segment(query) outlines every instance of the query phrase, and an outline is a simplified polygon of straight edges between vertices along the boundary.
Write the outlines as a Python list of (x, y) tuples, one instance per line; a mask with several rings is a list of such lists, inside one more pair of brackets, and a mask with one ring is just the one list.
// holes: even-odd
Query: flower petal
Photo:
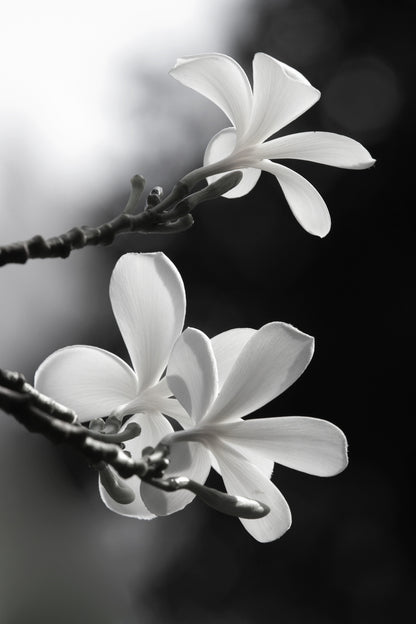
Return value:
[(291, 514), (286, 500), (276, 487), (262, 472), (231, 445), (219, 441), (210, 449), (216, 456), (227, 491), (231, 494), (251, 498), (269, 506), (270, 512), (263, 518), (255, 520), (239, 519), (247, 530), (258, 542), (269, 542), (281, 537), (291, 526)]
[(341, 168), (356, 169), (365, 169), (373, 165), (375, 161), (364, 147), (358, 142), (346, 136), (327, 132), (304, 132), (281, 137), (264, 143), (256, 147), (256, 151), (260, 158), (275, 159), (283, 159), (290, 158), (310, 161)]
[(152, 408), (165, 415), (174, 418), (184, 428), (191, 426), (192, 422), (191, 418), (179, 402), (179, 401), (172, 397), (172, 393), (167, 382), (166, 377), (163, 377), (158, 383), (143, 392), (140, 396), (140, 401), (147, 407), (152, 406)]
[(215, 103), (228, 117), (237, 129), (237, 133), (242, 133), (246, 129), (251, 112), (252, 90), (246, 75), (238, 63), (232, 58), (222, 54), (204, 54), (200, 55), (179, 58), (175, 66), (169, 73), (182, 84), (195, 90)]
[(123, 255), (117, 263), (113, 272), (110, 284), (110, 297), (115, 317), (126, 345), (139, 380), (139, 391), (148, 388), (157, 382), (166, 366), (173, 345), (182, 330), (185, 312), (185, 293), (181, 276), (171, 261), (162, 252), (140, 254), (130, 253)]
[[(267, 458), (256, 452), (248, 447), (244, 447), (244, 450), (240, 449), (244, 453), (245, 457), (261, 471), (266, 477), (270, 479), (273, 473), (274, 467), (274, 461)], [(221, 470), (219, 466), (216, 458), (214, 454), (210, 452), (211, 463), (212, 467), (217, 473), (221, 475)]]
[(242, 140), (247, 144), (260, 143), (301, 115), (318, 101), (321, 93), (311, 85), (302, 74), (290, 67), (266, 54), (257, 53), (253, 61), (253, 107), (249, 130)]
[(327, 235), (331, 226), (331, 219), (325, 202), (314, 186), (303, 177), (294, 171), (282, 165), (267, 160), (263, 160), (260, 165), (263, 170), (275, 175), (280, 185), (292, 211), (299, 224), (308, 232), (319, 237), (323, 237)]
[[(152, 412), (145, 414), (137, 414), (133, 416), (126, 422), (122, 428), (123, 431), (129, 423), (134, 422), (140, 425), (141, 429), (141, 434), (137, 437), (124, 443), (126, 451), (130, 452), (134, 459), (139, 459), (142, 455), (142, 450), (148, 446), (155, 447), (160, 441), (165, 436), (173, 431), (171, 426), (167, 419), (157, 412)], [(132, 503), (126, 504), (121, 504), (115, 501), (105, 489), (99, 479), (99, 489), (101, 497), (106, 506), (113, 511), (122, 515), (144, 519), (150, 519), (154, 517), (154, 514), (150, 512), (143, 502), (140, 492), (140, 487), (142, 483), (139, 477), (134, 476), (127, 479), (118, 478), (119, 481), (133, 490), (135, 494), (135, 499)]]
[(172, 392), (194, 421), (198, 422), (206, 413), (218, 393), (218, 377), (215, 359), (209, 339), (201, 332), (193, 328), (187, 328), (177, 341), (172, 352), (167, 369), (167, 381)]
[[(170, 446), (171, 451), (169, 468), (165, 473), (164, 477), (181, 476), (186, 476), (202, 484), (206, 481), (208, 475), (211, 468), (211, 464), (210, 457), (207, 450), (201, 444), (194, 442), (181, 442), (175, 443), (173, 437)], [(165, 492), (143, 481), (141, 487), (141, 495), (148, 509), (158, 516), (168, 515), (179, 511), (189, 504), (194, 499), (195, 494), (186, 490), (179, 490), (176, 492)]]
[(335, 475), (344, 470), (348, 463), (347, 452), (347, 442), (344, 434), (340, 429), (328, 421), (314, 418), (295, 416), (247, 420), (221, 426), (221, 436), (225, 441), (237, 446), (241, 453), (254, 452), (285, 466), (313, 475), (325, 477)]
[[(236, 144), (236, 132), (234, 128), (226, 128), (217, 133), (208, 144), (204, 157), (204, 167), (222, 160), (230, 155), (233, 151)], [(245, 167), (241, 170), (243, 175), (242, 180), (233, 188), (222, 195), (227, 198), (237, 198), (245, 195), (253, 189), (261, 174), (261, 170), (257, 168)], [(206, 178), (209, 184), (220, 178), (222, 174), (217, 174)], [(237, 160), (235, 169), (239, 169)]]
[(87, 421), (99, 417), (106, 417), (114, 410), (128, 402), (137, 395), (137, 377), (131, 368), (122, 360), (110, 352), (98, 348), (87, 346), (71, 346), (59, 350), (53, 353), (40, 365), (35, 374), (35, 385), (36, 389), (76, 412), (81, 422)]
[(250, 338), (241, 352), (223, 385), (221, 390), (204, 423), (218, 423), (236, 420), (258, 409), (276, 397), (296, 381), (311, 360), (313, 353), (314, 342), (312, 337), (301, 332), (292, 326), (284, 323), (274, 322), (264, 326)]
[(219, 385), (219, 390), (221, 390), (225, 380), (228, 376), (238, 357), (248, 341), (257, 331), (250, 328), (236, 328), (221, 333), (215, 336), (211, 339), (211, 343), (217, 364)]

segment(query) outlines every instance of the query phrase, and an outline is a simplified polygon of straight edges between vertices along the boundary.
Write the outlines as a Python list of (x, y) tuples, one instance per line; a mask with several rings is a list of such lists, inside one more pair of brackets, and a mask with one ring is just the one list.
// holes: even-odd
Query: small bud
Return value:
[(146, 205), (146, 209), (152, 208), (153, 207), (159, 204), (163, 195), (163, 191), (162, 187), (158, 186), (157, 186), (152, 189), (152, 190), (148, 196), (147, 199)]
[(133, 422), (129, 423), (128, 423), (124, 430), (121, 434), (122, 435), (124, 440), (129, 440), (139, 436), (141, 433), (141, 427), (138, 423)]
[(150, 446), (149, 446), (142, 448), (142, 456), (149, 455), (153, 452), (154, 448)]
[(159, 197), (160, 199), (163, 195), (163, 188), (160, 186), (156, 186), (151, 190), (150, 195), (155, 195)]
[(102, 432), (104, 431), (105, 426), (105, 422), (103, 418), (94, 418), (96, 419), (92, 419), (89, 423), (89, 428), (91, 431)]
[(115, 415), (111, 415), (106, 419), (105, 424), (105, 433), (111, 434), (120, 432), (119, 431), (121, 426), (121, 422), (119, 418)]
[(186, 489), (192, 492), (201, 500), (206, 504), (220, 512), (229, 515), (249, 519), (259, 519), (265, 516), (270, 512), (270, 508), (265, 504), (259, 501), (240, 496), (231, 495), (200, 484), (184, 476), (179, 476), (154, 481), (150, 481), (151, 484), (166, 491), (176, 491), (180, 489)]
[(205, 486), (189, 479), (189, 483), (186, 488), (196, 494), (196, 496), (208, 505), (225, 514), (248, 519), (258, 519), (267, 515), (270, 511), (269, 507), (259, 501), (240, 496), (227, 494)]
[(127, 504), (132, 503), (135, 499), (135, 494), (133, 490), (121, 480), (118, 476), (109, 466), (106, 465), (99, 469), (99, 475), (100, 483), (110, 496), (117, 502), (121, 504)]
[(139, 208), (139, 204), (140, 198), (144, 189), (145, 184), (145, 180), (142, 176), (138, 175), (134, 175), (130, 180), (131, 184), (131, 190), (129, 198), (126, 206), (123, 211), (124, 214), (133, 214), (137, 212)]

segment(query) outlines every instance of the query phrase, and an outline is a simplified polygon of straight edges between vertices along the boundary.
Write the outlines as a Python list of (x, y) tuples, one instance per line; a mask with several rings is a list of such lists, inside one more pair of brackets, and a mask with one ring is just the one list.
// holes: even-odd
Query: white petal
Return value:
[(174, 419), (184, 428), (192, 426), (192, 420), (186, 411), (179, 402), (179, 401), (173, 398), (161, 398), (154, 401), (154, 407), (160, 411), (161, 413)]
[(35, 387), (41, 392), (75, 411), (81, 422), (87, 421), (98, 417), (106, 417), (114, 410), (133, 399), (137, 394), (137, 377), (131, 368), (122, 360), (110, 352), (93, 347), (85, 346), (71, 346), (59, 350), (50, 355), (39, 367), (35, 374)]
[[(209, 143), (206, 149), (204, 157), (204, 167), (222, 160), (232, 154), (236, 143), (236, 133), (234, 128), (226, 128), (215, 135)], [(261, 174), (261, 169), (249, 167), (245, 167), (241, 170), (243, 175), (242, 180), (233, 188), (222, 196), (228, 198), (237, 198), (245, 195), (253, 189)], [(209, 184), (221, 177), (221, 173), (207, 178)], [(235, 169), (240, 169), (237, 160)]]
[(294, 171), (282, 165), (267, 160), (263, 160), (260, 165), (263, 170), (275, 175), (280, 185), (292, 211), (299, 224), (308, 232), (319, 237), (323, 237), (327, 235), (331, 226), (331, 219), (325, 202), (315, 187), (303, 177)]
[(257, 331), (250, 328), (236, 328), (221, 333), (212, 338), (211, 342), (217, 364), (219, 385), (219, 389), (221, 389), (225, 380), (229, 374), (234, 364), (247, 342)]
[(252, 96), (251, 88), (246, 75), (238, 63), (228, 56), (221, 54), (205, 54), (201, 55), (180, 58), (169, 74), (186, 86), (193, 89), (209, 99), (219, 106), (236, 127), (238, 132), (245, 132), (250, 115)]
[(218, 377), (215, 359), (209, 339), (201, 332), (193, 328), (187, 328), (177, 341), (172, 352), (167, 369), (167, 381), (172, 392), (194, 421), (198, 422), (207, 412), (218, 392)]
[[(239, 448), (237, 444), (235, 446), (243, 453), (245, 457), (261, 471), (266, 477), (270, 479), (273, 473), (274, 467), (274, 461), (264, 457), (259, 453), (249, 448), (248, 444), (246, 449), (246, 447)], [(217, 473), (221, 475), (221, 470), (214, 454), (210, 452), (211, 463), (212, 467)]]
[[(174, 476), (186, 476), (202, 484), (205, 482), (211, 467), (210, 457), (207, 450), (201, 444), (194, 442), (173, 442), (170, 447), (171, 451), (169, 468), (165, 473), (165, 477)], [(165, 492), (143, 481), (141, 487), (141, 495), (147, 507), (155, 514), (161, 516), (171, 514), (181, 510), (191, 502), (196, 495), (186, 490), (179, 490), (176, 492)]]
[(364, 147), (358, 142), (348, 137), (334, 133), (322, 132), (304, 132), (278, 138), (259, 145), (256, 150), (260, 158), (279, 159), (291, 158), (310, 161), (341, 168), (356, 169), (365, 169), (373, 165), (375, 161)]
[[(141, 428), (141, 434), (137, 437), (131, 440), (125, 442), (125, 450), (130, 452), (134, 459), (139, 459), (142, 455), (142, 450), (148, 446), (155, 447), (163, 437), (173, 431), (172, 427), (166, 418), (156, 412), (145, 414), (136, 414), (129, 419), (122, 428), (123, 431), (129, 423), (134, 422), (139, 424)], [(155, 515), (149, 511), (143, 502), (140, 492), (141, 478), (134, 476), (127, 479), (118, 478), (120, 482), (131, 488), (135, 494), (135, 499), (132, 503), (126, 504), (121, 504), (115, 501), (105, 489), (99, 480), (99, 489), (101, 497), (106, 506), (113, 511), (122, 515), (144, 519), (151, 519)]]
[(330, 422), (319, 419), (304, 417), (276, 417), (278, 418), (254, 419), (228, 424), (221, 427), (221, 435), (225, 441), (236, 445), (243, 454), (254, 451), (263, 456), (285, 466), (313, 475), (325, 477), (335, 475), (344, 470), (348, 463), (347, 452), (347, 442), (345, 436), (341, 430)]
[(298, 379), (312, 358), (314, 342), (312, 337), (301, 332), (292, 326), (284, 323), (274, 322), (264, 326), (251, 337), (238, 357), (204, 423), (213, 422), (219, 423), (236, 420), (258, 409), (279, 395)]
[(298, 72), (292, 68), (263, 53), (257, 53), (253, 61), (253, 85), (254, 97), (252, 115), (249, 130), (243, 140), (246, 144), (260, 143), (297, 118), (317, 102), (320, 97), (320, 92), (316, 89)]
[(173, 418), (185, 428), (192, 425), (192, 420), (180, 403), (176, 399), (172, 397), (172, 393), (167, 382), (166, 377), (163, 377), (158, 383), (143, 392), (140, 396), (140, 402), (147, 407), (151, 406), (151, 407), (165, 415)]
[(180, 275), (173, 263), (161, 252), (140, 254), (130, 253), (123, 255), (117, 263), (113, 272), (110, 284), (110, 296), (113, 310), (139, 380), (139, 391), (146, 389), (157, 382), (166, 366), (173, 345), (182, 330), (185, 312), (185, 295), (183, 283)]
[(251, 498), (269, 506), (271, 511), (263, 518), (255, 520), (240, 519), (247, 531), (259, 542), (269, 542), (281, 537), (289, 528), (291, 524), (291, 513), (285, 498), (271, 481), (254, 465), (234, 448), (230, 445), (219, 442), (211, 450), (216, 456), (227, 491), (231, 494)]

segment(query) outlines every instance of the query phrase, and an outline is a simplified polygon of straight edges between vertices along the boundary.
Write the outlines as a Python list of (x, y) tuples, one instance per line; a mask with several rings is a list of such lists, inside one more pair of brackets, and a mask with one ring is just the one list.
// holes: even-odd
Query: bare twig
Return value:
[(24, 264), (30, 259), (67, 258), (74, 249), (81, 249), (87, 246), (110, 245), (118, 235), (124, 233), (157, 234), (182, 232), (190, 228), (194, 222), (190, 213), (198, 203), (218, 197), (232, 188), (241, 180), (242, 173), (237, 171), (229, 173), (200, 191), (190, 194), (193, 187), (202, 179), (202, 169), (189, 174), (180, 180), (163, 200), (161, 187), (155, 187), (147, 198), (144, 211), (139, 212), (139, 204), (145, 181), (142, 176), (136, 175), (131, 180), (131, 191), (125, 209), (113, 219), (97, 227), (82, 226), (73, 228), (64, 234), (47, 239), (37, 235), (25, 241), (17, 242), (0, 247), (0, 266), (12, 263)]

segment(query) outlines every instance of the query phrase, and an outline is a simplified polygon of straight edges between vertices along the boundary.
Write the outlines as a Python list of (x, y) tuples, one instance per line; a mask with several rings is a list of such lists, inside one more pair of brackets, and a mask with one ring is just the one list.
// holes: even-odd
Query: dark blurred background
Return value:
[[(126, 356), (108, 302), (108, 282), (115, 262), (123, 252), (163, 250), (183, 274), (188, 300), (187, 325), (198, 327), (210, 336), (233, 327), (259, 327), (275, 319), (288, 322), (316, 337), (316, 352), (311, 365), (295, 385), (259, 412), (259, 416), (306, 415), (331, 420), (345, 431), (350, 444), (350, 466), (336, 478), (321, 479), (276, 466), (273, 479), (289, 501), (294, 525), (282, 539), (267, 545), (255, 542), (236, 519), (225, 517), (197, 502), (173, 517), (140, 522), (114, 515), (100, 503), (94, 475), (77, 455), (26, 432), (4, 415), (1, 420), (0, 521), (0, 624), (50, 623), (139, 624), (190, 623), (368, 624), (407, 620), (412, 611), (414, 583), (411, 460), (414, 446), (408, 397), (412, 382), (411, 266), (414, 234), (411, 221), (411, 143), (414, 139), (414, 6), (413, 2), (324, 0), (255, 0), (215, 6), (209, 23), (202, 7), (182, 39), (179, 35), (190, 4), (179, 1), (171, 47), (161, 55), (163, 70), (130, 56), (123, 67), (127, 98), (118, 114), (128, 117), (128, 156), (114, 155), (114, 178), (87, 195), (86, 206), (79, 191), (76, 216), (70, 209), (72, 181), (62, 194), (51, 195), (42, 233), (51, 235), (82, 221), (97, 223), (111, 217), (127, 198), (129, 177), (137, 172), (167, 189), (183, 174), (199, 165), (207, 141), (227, 123), (213, 105), (165, 75), (178, 56), (209, 51), (229, 53), (250, 73), (253, 53), (261, 50), (298, 69), (322, 92), (322, 100), (281, 134), (320, 129), (348, 135), (362, 142), (378, 162), (368, 171), (348, 171), (307, 163), (289, 163), (318, 187), (330, 209), (334, 227), (323, 241), (305, 233), (295, 221), (273, 176), (264, 174), (251, 194), (239, 200), (220, 200), (198, 207), (192, 230), (172, 237), (127, 235), (110, 248), (82, 250), (66, 260), (36, 261), (25, 267), (4, 267), (1, 278), (4, 338), (1, 366), (22, 371), (31, 379), (37, 366), (51, 351), (74, 342), (95, 345)], [(1, 241), (34, 235), (40, 220), (24, 220), (18, 187), (31, 161), (16, 157), (13, 192), (21, 213), (4, 203)], [(148, 18), (137, 29), (151, 34), (152, 47), (146, 51), (157, 64), (159, 23)], [(213, 33), (203, 50), (188, 36), (198, 27)], [(220, 487), (220, 480), (212, 475), (209, 483)], [(7, 181), (12, 168), (4, 166)]]

